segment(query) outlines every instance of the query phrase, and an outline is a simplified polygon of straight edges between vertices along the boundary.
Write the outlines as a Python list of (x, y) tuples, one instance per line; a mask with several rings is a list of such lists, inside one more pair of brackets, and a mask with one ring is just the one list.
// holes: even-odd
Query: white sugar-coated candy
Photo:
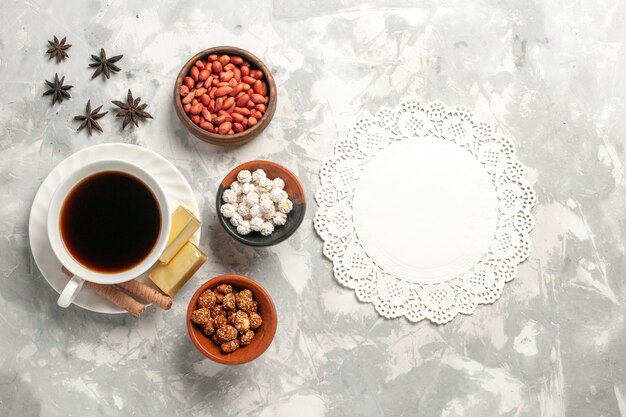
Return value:
[(245, 218), (250, 215), (250, 206), (248, 205), (244, 202), (241, 203), (240, 202), (237, 208), (237, 213), (238, 213), (244, 218)]
[(230, 219), (231, 224), (236, 227), (237, 227), (244, 221), (243, 217), (239, 214), (234, 212)]
[(263, 199), (260, 203), (260, 208), (262, 213), (266, 214), (267, 213), (274, 212), (275, 208), (274, 204), (271, 200), (267, 199)]
[(250, 226), (250, 222), (246, 220), (243, 220), (237, 227), (237, 232), (241, 235), (245, 235), (249, 234), (252, 230)]
[(279, 189), (275, 188), (270, 193), (270, 198), (273, 202), (278, 203), (279, 203), (284, 200), (288, 199), (288, 195), (283, 189)]
[(226, 203), (228, 204), (223, 204), (220, 209), (221, 214), (226, 218), (230, 218), (235, 214), (237, 213), (237, 207), (233, 204)]
[(256, 186), (254, 184), (250, 183), (243, 183), (242, 186), (242, 193), (247, 195), (248, 193), (257, 191), (256, 190)]
[(263, 191), (264, 192), (269, 192), (272, 190), (273, 186), (273, 181), (267, 178), (262, 178), (258, 181), (257, 185), (257, 189), (259, 189)]
[(264, 194), (260, 194), (260, 201), (259, 203), (266, 201), (271, 203), (272, 202), (269, 193), (262, 193)]
[(258, 183), (262, 178), (266, 178), (266, 174), (264, 170), (262, 169), (256, 169), (252, 174), (252, 181), (256, 183)]
[(237, 176), (237, 180), (241, 183), (250, 183), (252, 179), (252, 175), (250, 171), (246, 170), (243, 170), (239, 172)]
[(282, 213), (287, 214), (292, 211), (293, 207), (293, 204), (291, 200), (287, 199), (278, 203), (278, 210)]
[(274, 226), (272, 223), (268, 222), (264, 222), (260, 227), (259, 232), (264, 236), (268, 236), (272, 234), (274, 230)]
[(249, 221), (251, 230), (259, 232), (258, 231), (260, 230), (261, 226), (264, 222), (264, 220), (260, 217), (251, 217), (253, 218)]
[(273, 181), (273, 188), (276, 189), (283, 189), (285, 185), (284, 181), (280, 178), (275, 178)]
[(242, 193), (242, 189), (241, 185), (238, 181), (234, 181), (230, 186), (230, 188), (235, 194), (239, 195)]
[(275, 209), (272, 209), (272, 210), (266, 213), (263, 213), (263, 218), (268, 221), (273, 221), (274, 216), (276, 212)]
[(259, 203), (259, 195), (255, 192), (251, 192), (246, 195), (245, 200), (246, 204), (250, 205), (248, 206), (253, 206)]
[(233, 191), (234, 190), (228, 189), (224, 191), (222, 195), (222, 199), (227, 203), (234, 204), (237, 202), (237, 194)]
[(288, 216), (284, 213), (280, 212), (276, 212), (274, 215), (272, 220), (274, 225), (278, 226), (282, 226), (286, 223), (287, 217)]
[(249, 214), (253, 217), (260, 217), (262, 214), (260, 205), (257, 204), (251, 207), (250, 206), (250, 210)]

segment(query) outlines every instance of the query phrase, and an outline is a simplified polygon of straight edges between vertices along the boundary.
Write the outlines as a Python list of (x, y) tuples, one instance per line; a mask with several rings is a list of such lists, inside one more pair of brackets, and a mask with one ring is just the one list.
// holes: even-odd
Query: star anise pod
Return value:
[(68, 57), (66, 50), (73, 46), (70, 44), (66, 44), (66, 36), (59, 42), (58, 37), (54, 36), (52, 41), (48, 41), (50, 48), (45, 52), (50, 55), (49, 59), (56, 57), (57, 63), (63, 60)]
[(103, 130), (97, 121), (99, 119), (106, 115), (108, 112), (99, 113), (102, 107), (100, 106), (93, 110), (91, 108), (91, 104), (89, 99), (86, 108), (85, 115), (79, 115), (74, 117), (74, 120), (82, 122), (77, 131), (80, 131), (86, 127), (90, 136), (91, 136), (94, 128), (99, 131), (103, 133)]
[(118, 101), (113, 101), (111, 102), (123, 110), (117, 112), (116, 117), (124, 117), (122, 128), (122, 130), (132, 121), (137, 128), (139, 119), (153, 118), (150, 114), (143, 110), (149, 105), (147, 104), (138, 104), (142, 101), (140, 97), (133, 99), (131, 90), (129, 89), (126, 103)]
[(64, 81), (64, 76), (59, 80), (58, 74), (55, 73), (54, 83), (45, 79), (45, 83), (49, 86), (49, 89), (44, 92), (43, 95), (53, 95), (52, 106), (58, 101), (59, 103), (63, 101), (63, 99), (68, 99), (71, 97), (68, 91), (74, 86), (70, 85), (63, 85)]
[(95, 62), (88, 65), (91, 67), (96, 69), (92, 76), (92, 79), (103, 73), (108, 80), (110, 77), (110, 71), (119, 72), (120, 68), (115, 65), (114, 63), (120, 60), (124, 55), (118, 55), (107, 59), (105, 50), (101, 47), (100, 56), (95, 55), (91, 55), (91, 57)]

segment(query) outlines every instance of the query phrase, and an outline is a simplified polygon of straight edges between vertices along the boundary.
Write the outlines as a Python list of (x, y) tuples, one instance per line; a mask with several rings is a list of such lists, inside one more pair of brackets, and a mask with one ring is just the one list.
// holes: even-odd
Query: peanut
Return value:
[(259, 94), (254, 94), (251, 96), (251, 100), (255, 105), (258, 104), (264, 104), (265, 102), (265, 98), (263, 95)]
[(215, 126), (218, 126), (225, 122), (225, 116), (220, 116), (214, 115), (211, 121)]
[(232, 126), (233, 125), (229, 122), (226, 121), (219, 125), (218, 129), (218, 133), (223, 134), (227, 134), (230, 129), (231, 131)]
[(228, 97), (224, 102), (222, 106), (223, 109), (228, 109), (233, 106), (234, 106), (235, 102), (235, 99), (232, 97)]
[(239, 113), (235, 113), (234, 110), (231, 114), (231, 115), (236, 123), (241, 123), (244, 119), (245, 117)]
[(210, 72), (208, 70), (204, 69), (200, 71), (198, 77), (199, 80), (204, 81), (210, 76)]
[(266, 93), (265, 83), (260, 80), (258, 80), (254, 83), (253, 88), (254, 92), (265, 97)]
[(225, 98), (221, 97), (217, 99), (216, 98), (215, 110), (216, 114), (217, 112), (218, 114), (221, 109), (224, 101), (224, 99)]
[(238, 84), (233, 87), (232, 86), (232, 91), (228, 94), (231, 96), (235, 97), (240, 93), (241, 93), (243, 89), (243, 85), (242, 85), (238, 83)]
[(225, 95), (227, 95), (232, 91), (232, 87), (228, 86), (224, 86), (218, 87), (215, 93), (216, 98), (217, 97), (221, 97)]
[(198, 68), (195, 66), (193, 66), (190, 70), (190, 72), (189, 73), (194, 82), (194, 83), (198, 81), (199, 73), (200, 72)]
[(223, 67), (224, 66), (230, 62), (230, 57), (227, 55), (222, 55), (218, 58), (219, 60)]
[(250, 99), (249, 95), (245, 94), (236, 99), (236, 103), (238, 107), (242, 107), (245, 106)]
[(182, 100), (182, 104), (186, 104), (191, 103), (195, 96), (195, 90), (191, 90)]
[(193, 115), (197, 115), (201, 112), (202, 108), (202, 104), (200, 103), (196, 103), (196, 104), (191, 106), (189, 113)]
[(256, 81), (256, 80), (254, 77), (250, 76), (243, 76), (241, 81), (249, 85), (253, 85)]
[(236, 65), (242, 65), (243, 63), (243, 58), (242, 58), (238, 56), (231, 56), (230, 58), (230, 62)]
[(235, 107), (234, 112), (241, 114), (245, 116), (249, 116), (250, 115), (250, 111), (248, 108), (244, 107)]
[(205, 121), (206, 122), (201, 122), (199, 125), (199, 127), (210, 132), (213, 132), (214, 128), (213, 124)]
[(232, 77), (233, 79), (234, 74), (232, 71), (228, 70), (229, 71), (224, 72), (221, 74), (220, 75), (220, 80), (226, 82), (230, 81), (231, 79)]
[(212, 72), (219, 75), (223, 70), (222, 63), (221, 65), (220, 61), (213, 61), (212, 66)]

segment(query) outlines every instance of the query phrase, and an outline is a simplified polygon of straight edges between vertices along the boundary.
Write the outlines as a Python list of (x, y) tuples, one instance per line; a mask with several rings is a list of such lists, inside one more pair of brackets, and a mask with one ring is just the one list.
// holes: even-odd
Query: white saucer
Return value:
[[(53, 169), (43, 182), (34, 199), (30, 214), (29, 225), (29, 236), (31, 249), (35, 261), (45, 279), (59, 294), (69, 280), (61, 270), (61, 264), (55, 256), (50, 245), (47, 232), (47, 212), (53, 193), (67, 175), (85, 164), (106, 159), (117, 159), (134, 163), (149, 172), (159, 183), (164, 188), (171, 211), (181, 204), (200, 218), (199, 210), (195, 196), (189, 184), (180, 172), (166, 159), (154, 152), (140, 146), (114, 143), (93, 146), (77, 152), (64, 160)], [(83, 288), (73, 303), (78, 306), (91, 311), (112, 314), (127, 312), (87, 288)], [(194, 244), (198, 245), (200, 238), (200, 230), (190, 239)], [(151, 284), (147, 278), (147, 272), (136, 279)]]

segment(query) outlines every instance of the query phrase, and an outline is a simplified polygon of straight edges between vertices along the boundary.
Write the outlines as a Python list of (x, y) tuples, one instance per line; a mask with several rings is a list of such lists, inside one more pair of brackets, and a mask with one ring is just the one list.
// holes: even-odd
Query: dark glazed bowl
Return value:
[[(217, 215), (220, 222), (229, 235), (240, 242), (250, 246), (261, 247), (271, 246), (279, 243), (285, 240), (294, 234), (303, 221), (306, 210), (306, 198), (304, 190), (296, 175), (285, 167), (274, 162), (259, 160), (247, 162), (238, 166), (229, 172), (221, 182), (218, 188), (216, 199), (216, 205)], [(276, 227), (273, 233), (269, 236), (264, 236), (257, 232), (252, 232), (247, 235), (240, 235), (228, 219), (221, 215), (220, 208), (223, 203), (222, 196), (223, 192), (230, 187), (231, 183), (236, 180), (238, 173), (242, 170), (248, 170), (253, 173), (256, 169), (263, 169), (269, 178), (274, 179), (277, 177), (283, 178), (285, 185), (284, 189), (293, 203), (293, 209), (287, 216), (287, 220), (285, 225)]]
[[(262, 355), (271, 344), (277, 328), (277, 313), (273, 302), (267, 291), (255, 281), (247, 277), (232, 274), (214, 277), (199, 287), (190, 300), (186, 316), (188, 332), (192, 342), (200, 352), (208, 358), (216, 362), (227, 365), (240, 365), (251, 361)], [(199, 296), (207, 289), (213, 289), (222, 283), (229, 284), (236, 290), (249, 289), (258, 305), (258, 313), (262, 319), (263, 323), (255, 332), (255, 336), (250, 345), (241, 348), (231, 353), (225, 353), (204, 334), (201, 328), (191, 322), (192, 312), (196, 309)]]
[[(268, 125), (273, 117), (276, 109), (277, 97), (276, 85), (273, 77), (266, 65), (257, 57), (248, 51), (238, 48), (230, 46), (218, 46), (201, 51), (188, 60), (182, 68), (179, 73), (175, 83), (174, 94), (174, 102), (176, 113), (186, 130), (202, 141), (220, 146), (239, 146), (249, 142), (259, 135)], [(268, 88), (269, 101), (266, 105), (267, 109), (256, 125), (242, 132), (231, 135), (222, 135), (206, 131), (202, 129), (191, 121), (185, 112), (181, 101), (180, 90), (183, 80), (197, 60), (202, 60), (211, 54), (215, 54), (220, 55), (224, 54), (240, 56), (251, 63), (251, 69), (257, 69), (263, 72)]]

